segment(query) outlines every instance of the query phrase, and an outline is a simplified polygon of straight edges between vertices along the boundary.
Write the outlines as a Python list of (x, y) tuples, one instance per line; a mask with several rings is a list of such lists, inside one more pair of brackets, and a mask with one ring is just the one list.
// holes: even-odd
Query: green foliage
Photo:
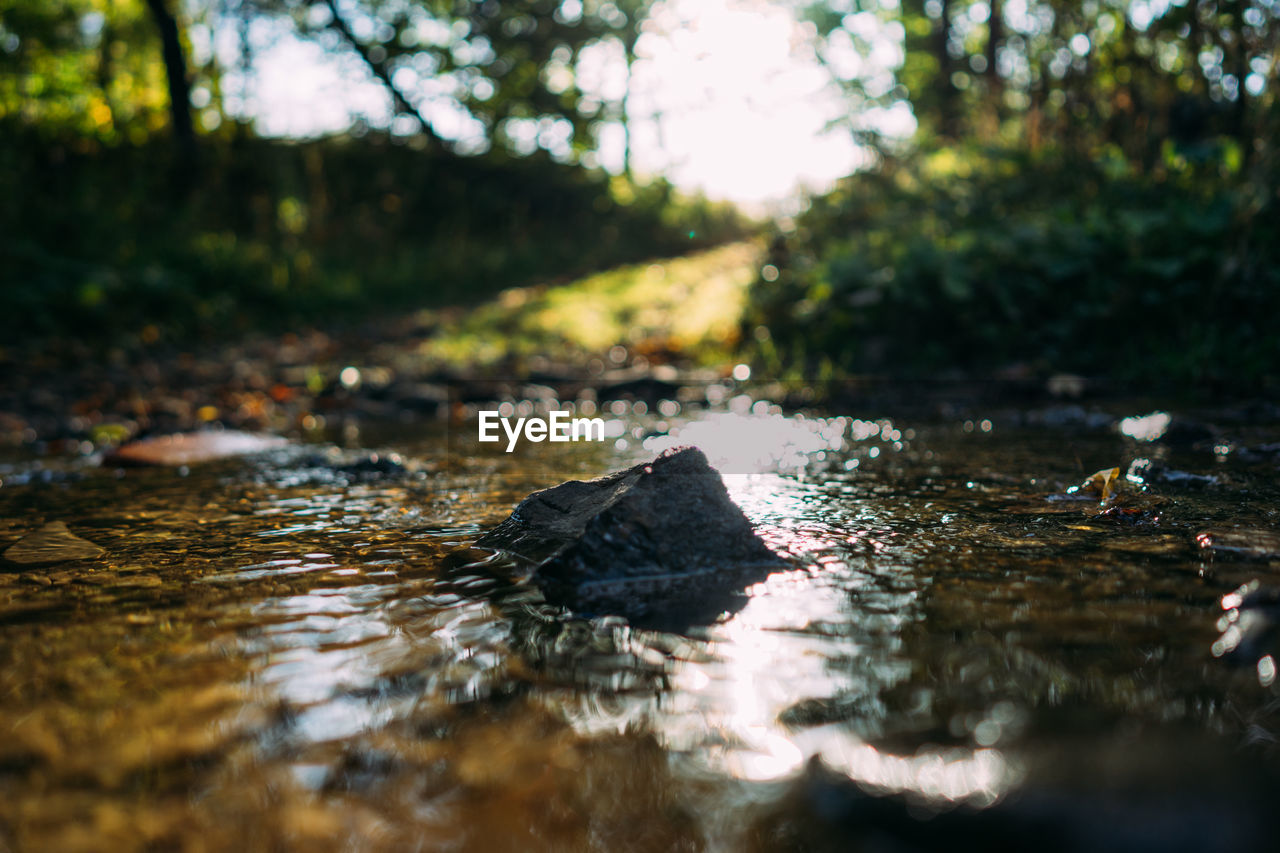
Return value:
[(178, 164), (162, 141), (82, 153), (15, 128), (4, 132), (0, 154), (0, 261), (6, 284), (0, 291), (0, 336), (10, 343), (70, 333), (96, 340), (134, 341), (159, 334), (169, 339), (217, 338), (243, 331), (307, 322), (333, 323), (404, 308), (475, 302), (502, 288), (707, 246), (741, 235), (744, 224), (730, 208), (677, 198), (661, 183), (621, 194), (607, 176), (550, 162), (545, 156), (510, 158), (499, 154), (470, 158), (416, 150), (397, 139), (373, 136), (295, 143), (248, 139), (206, 145), (195, 174), (174, 176)]
[(140, 0), (0, 0), (0, 122), (19, 123), (53, 137), (73, 134), (85, 140), (113, 143), (128, 139), (139, 142), (166, 122), (165, 68), (159, 63), (159, 44), (152, 19)]
[(810, 376), (832, 371), (988, 375), (994, 370), (1069, 371), (1163, 383), (1210, 381), (1244, 386), (1277, 373), (1280, 340), (1268, 326), (1280, 307), (1280, 168), (1273, 141), (1280, 122), (1275, 76), (1280, 10), (1270, 2), (1215, 3), (1210, 0), (1156, 3), (970, 0), (832, 0), (813, 13), (820, 53), (836, 68), (841, 42), (869, 55), (858, 34), (897, 27), (903, 55), (891, 69), (868, 67), (844, 83), (857, 105), (874, 107), (907, 98), (920, 128), (911, 146), (879, 146), (879, 164), (819, 200), (774, 244), (769, 279), (756, 282), (751, 316), (760, 362), (774, 370)]
[[(391, 96), (401, 120), (394, 127), (400, 135), (421, 132), (439, 142), (434, 126), (442, 105), (451, 125), (465, 126), (463, 143), (469, 152), (493, 147), (524, 154), (543, 149), (568, 162), (593, 148), (600, 122), (621, 120), (622, 106), (586, 96), (578, 82), (578, 60), (584, 51), (612, 42), (630, 58), (649, 0), (566, 4), (558, 0), (515, 0), (503, 3), (474, 0), (187, 0), (181, 3), (165, 1), (178, 26), (177, 58), (187, 67), (174, 69), (189, 81), (199, 123), (212, 129), (229, 119), (221, 79), (231, 70), (252, 71), (256, 46), (248, 34), (256, 28), (312, 40), (332, 55), (357, 53)], [(0, 0), (0, 118), (56, 135), (72, 134), (95, 142), (140, 144), (167, 124), (166, 71), (162, 59), (157, 17), (143, 0)], [(226, 39), (239, 38), (241, 55), (232, 68), (226, 66)], [(224, 44), (220, 55), (211, 48), (215, 41)]]
[[(1231, 3), (1197, 0), (1162, 3), (1101, 0), (1082, 4), (1063, 0), (833, 0), (816, 5), (809, 15), (818, 33), (818, 51), (834, 70), (856, 68), (859, 72), (839, 74), (855, 106), (851, 121), (865, 131), (859, 115), (865, 108), (907, 99), (924, 137), (949, 142), (971, 140), (1035, 149), (1065, 149), (1083, 157), (1108, 143), (1135, 165), (1151, 169), (1170, 140), (1185, 148), (1208, 143), (1224, 134), (1237, 140), (1247, 160), (1256, 142), (1269, 140), (1275, 133), (1277, 46), (1280, 42), (1280, 7), (1269, 0), (1246, 0)], [(883, 36), (899, 40), (903, 54), (888, 68), (870, 62), (876, 47), (865, 35), (877, 27)], [(849, 63), (850, 49), (864, 59)]]
[[(164, 6), (178, 16), (177, 72), (193, 82), (204, 133), (200, 145), (169, 150), (164, 132), (171, 123), (157, 15), (141, 0), (0, 0), (0, 262), (7, 286), (0, 291), (0, 333), (7, 343), (70, 334), (99, 341), (226, 336), (239, 331), (426, 306), (475, 303), (498, 289), (653, 257), (679, 254), (742, 236), (744, 221), (730, 208), (678, 197), (664, 181), (642, 185), (566, 165), (591, 148), (598, 120), (617, 120), (621, 106), (589, 101), (576, 83), (576, 62), (582, 51), (610, 40), (632, 48), (648, 2), (429, 0), (196, 0)], [(248, 30), (258, 23), (285, 24), (334, 53), (356, 52), (394, 97), (400, 117), (391, 136), (378, 134), (300, 143), (257, 139), (248, 126), (225, 121), (220, 62), (209, 47), (219, 37), (241, 38), (241, 72), (253, 65)], [(427, 89), (433, 102), (451, 104), (475, 119), (469, 148), (491, 153), (461, 158), (439, 142), (422, 107)], [(424, 119), (417, 134), (407, 116)]]
[(1218, 165), (1189, 166), (1159, 179), (1109, 167), (1105, 157), (1090, 161), (1015, 152), (949, 148), (884, 164), (879, 170), (850, 178), (836, 192), (816, 200), (792, 233), (776, 238), (769, 262), (780, 271), (775, 281), (757, 280), (748, 323), (764, 327), (757, 356), (768, 369), (814, 376), (827, 364), (847, 373), (877, 371), (900, 374), (977, 373), (1019, 365), (1041, 373), (1067, 371), (1168, 383), (1209, 380), (1245, 385), (1275, 373), (1280, 347), (1270, 319), (1280, 315), (1280, 217), (1275, 194), (1258, 188), (1275, 185), (1275, 176), (1253, 182), (1228, 179)]

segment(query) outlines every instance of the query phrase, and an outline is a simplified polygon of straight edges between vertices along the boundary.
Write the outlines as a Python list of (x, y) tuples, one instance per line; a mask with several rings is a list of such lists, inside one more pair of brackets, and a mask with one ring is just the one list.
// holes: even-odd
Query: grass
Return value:
[(353, 324), (425, 308), (474, 305), (505, 288), (582, 275), (636, 261), (710, 248), (759, 230), (728, 205), (683, 196), (664, 182), (634, 183), (534, 156), (519, 159), (495, 153), (474, 157), (420, 151), (389, 137), (333, 138), (305, 141), (207, 138), (196, 169), (183, 168), (159, 139), (137, 146), (82, 150), (71, 142), (50, 142), (0, 122), (0, 269), (7, 282), (0, 290), (0, 346), (41, 350), (63, 344), (129, 348), (147, 342), (216, 344), (257, 332), (271, 333), (309, 325)]
[(560, 285), (543, 284), (506, 290), (490, 301), (464, 312), (458, 309), (423, 312), (419, 320), (437, 331), (421, 345), (421, 356), (447, 366), (481, 368), (527, 362), (538, 357), (581, 364), (619, 345), (652, 363), (721, 364), (729, 360), (737, 347), (748, 288), (758, 272), (762, 248), (754, 242), (739, 242), (679, 258), (619, 267)]

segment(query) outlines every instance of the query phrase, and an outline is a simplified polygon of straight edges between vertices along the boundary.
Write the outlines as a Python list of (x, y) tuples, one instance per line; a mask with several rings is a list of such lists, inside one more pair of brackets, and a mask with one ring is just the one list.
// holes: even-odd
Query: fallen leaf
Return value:
[(170, 435), (136, 441), (122, 446), (107, 457), (107, 464), (178, 467), (279, 448), (288, 444), (287, 439), (273, 435), (227, 430), (215, 430)]
[(1091, 475), (1078, 486), (1068, 491), (1075, 494), (1097, 495), (1102, 502), (1106, 502), (1115, 494), (1116, 484), (1121, 470), (1117, 467), (1102, 469)]

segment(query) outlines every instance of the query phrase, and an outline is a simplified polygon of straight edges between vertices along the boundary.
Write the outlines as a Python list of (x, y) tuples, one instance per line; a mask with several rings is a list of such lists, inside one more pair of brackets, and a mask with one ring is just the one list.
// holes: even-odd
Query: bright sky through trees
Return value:
[[(654, 7), (637, 44), (628, 101), (633, 167), (638, 174), (663, 174), (680, 187), (752, 205), (783, 198), (800, 188), (821, 189), (858, 166), (860, 152), (846, 129), (828, 127), (850, 108), (829, 75), (815, 58), (811, 40), (788, 6), (768, 0), (663, 0)], [(391, 98), (353, 52), (334, 53), (292, 36), (283, 22), (265, 18), (255, 21), (251, 37), (255, 54), (249, 79), (229, 70), (223, 84), (229, 113), (252, 115), (261, 134), (307, 136), (343, 130), (358, 120), (385, 127), (391, 120)], [(585, 52), (577, 69), (579, 86), (606, 103), (619, 103), (628, 81), (620, 44), (610, 41)], [(461, 150), (485, 144), (484, 129), (440, 92), (433, 91), (430, 78), (410, 81), (420, 106), (441, 135), (459, 141)], [(622, 127), (614, 122), (601, 128), (599, 149), (585, 158), (616, 172), (622, 168)], [(238, 32), (228, 26), (216, 34), (214, 48), (226, 68), (235, 69), (240, 48)], [(905, 109), (886, 129), (909, 132), (913, 125)]]

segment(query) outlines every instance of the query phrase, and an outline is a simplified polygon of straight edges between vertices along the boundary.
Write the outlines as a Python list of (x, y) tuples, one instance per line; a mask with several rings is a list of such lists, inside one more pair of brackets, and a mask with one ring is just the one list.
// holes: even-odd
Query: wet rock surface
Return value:
[(1133, 460), (1126, 471), (1125, 478), (1128, 482), (1143, 485), (1157, 485), (1179, 489), (1198, 489), (1218, 487), (1225, 483), (1221, 475), (1189, 472), (1170, 467), (1157, 460), (1140, 457)]
[(720, 477), (699, 449), (678, 447), (647, 463), (592, 481), (571, 481), (531, 495), (519, 504), (508, 519), (479, 540), (476, 545), (504, 550), (535, 566), (534, 579), (550, 601), (579, 610), (622, 615), (642, 624), (672, 628), (708, 622), (735, 605), (745, 586), (789, 565), (760, 539), (740, 509), (732, 502)]
[(393, 452), (363, 451), (346, 451), (334, 446), (297, 453), (293, 447), (266, 462), (255, 475), (255, 480), (260, 483), (291, 487), (314, 486), (344, 486), (402, 482), (427, 476), (421, 464)]

